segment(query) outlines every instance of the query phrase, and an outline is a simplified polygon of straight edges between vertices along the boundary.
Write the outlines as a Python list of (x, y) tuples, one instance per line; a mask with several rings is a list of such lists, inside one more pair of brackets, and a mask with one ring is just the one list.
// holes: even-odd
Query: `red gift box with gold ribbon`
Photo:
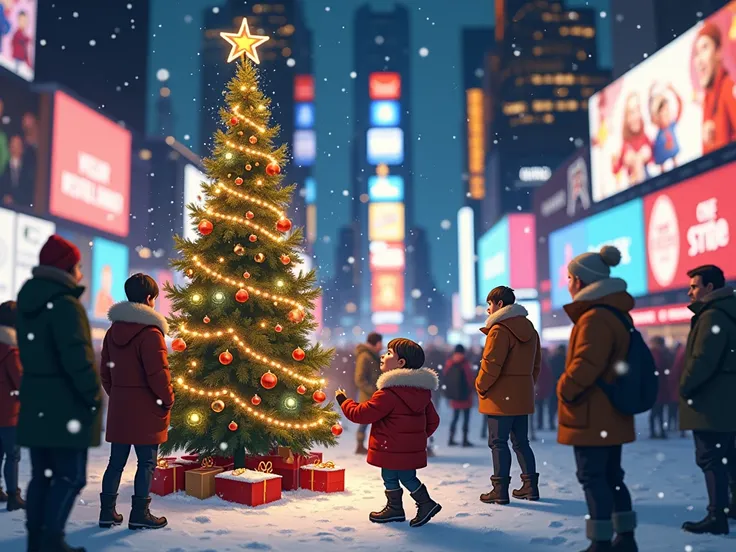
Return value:
[(163, 496), (185, 490), (185, 475), (186, 471), (200, 467), (200, 465), (194, 462), (170, 462), (171, 458), (163, 458), (158, 460), (157, 466), (154, 471), (151, 487), (151, 492), (158, 495)]
[(282, 488), (282, 477), (267, 470), (272, 470), (272, 466), (262, 462), (261, 471), (239, 469), (221, 473), (215, 476), (215, 485), (216, 495), (226, 501), (251, 506), (257, 506), (280, 500)]
[(246, 457), (246, 468), (252, 470), (258, 470), (258, 467), (261, 462), (270, 462), (274, 473), (282, 477), (282, 491), (298, 490), (300, 481), (299, 471), (302, 466), (322, 461), (322, 452), (310, 452), (303, 456), (294, 454), (288, 449), (284, 447), (279, 447), (279, 450), (270, 455)]
[(316, 462), (310, 465), (300, 467), (300, 488), (313, 491), (329, 493), (336, 492), (343, 492), (345, 489), (345, 470), (334, 465), (333, 462)]

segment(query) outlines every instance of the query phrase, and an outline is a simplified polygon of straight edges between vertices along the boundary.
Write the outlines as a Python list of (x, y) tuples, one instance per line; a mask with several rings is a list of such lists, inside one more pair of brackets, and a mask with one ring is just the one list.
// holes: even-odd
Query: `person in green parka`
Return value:
[(86, 483), (88, 447), (100, 445), (101, 429), (101, 392), (87, 316), (79, 298), (86, 289), (78, 284), (83, 278), (80, 268), (81, 256), (77, 246), (53, 234), (40, 251), (39, 265), (33, 269), (31, 278), (21, 288), (17, 301), (17, 331), (19, 352), (24, 371), (20, 392), (21, 404), (17, 429), (18, 444), (29, 448), (32, 467), (27, 496), (28, 551), (85, 551), (66, 544), (64, 538), (65, 525), (77, 496)]
[[(713, 265), (705, 265), (687, 272), (690, 279), (688, 294), (691, 300), (690, 310), (694, 313), (685, 351), (685, 362), (680, 381), (680, 396), (679, 413), (681, 430), (692, 430), (695, 444), (696, 463), (704, 473), (709, 500), (708, 515), (700, 522), (684, 522), (683, 529), (691, 533), (729, 534), (728, 516), (736, 518), (736, 400), (736, 299), (733, 288), (726, 286), (723, 270)], [(733, 497), (729, 505), (729, 478)]]

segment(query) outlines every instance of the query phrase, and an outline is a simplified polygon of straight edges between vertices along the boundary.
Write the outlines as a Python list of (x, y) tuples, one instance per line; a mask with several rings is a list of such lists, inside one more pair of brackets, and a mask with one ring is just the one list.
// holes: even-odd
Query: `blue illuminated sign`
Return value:
[(316, 185), (316, 180), (312, 177), (307, 177), (304, 184), (305, 196), (305, 203), (309, 205), (315, 203), (317, 194)]
[(509, 231), (508, 218), (504, 217), (478, 240), (477, 252), (478, 258), (478, 295), (480, 304), (485, 304), (488, 293), (494, 288), (500, 285), (509, 285)]
[(305, 166), (310, 166), (314, 163), (316, 156), (316, 144), (315, 131), (311, 130), (298, 130), (294, 132), (293, 151), (294, 160), (298, 165)]
[(369, 177), (368, 181), (369, 199), (373, 202), (404, 202), (404, 182), (403, 177), (394, 175), (384, 176), (376, 176)]
[(370, 120), (372, 126), (381, 127), (394, 127), (399, 125), (400, 121), (400, 105), (398, 101), (388, 100), (382, 101), (373, 101), (370, 106)]
[(313, 128), (315, 120), (314, 105), (311, 103), (297, 103), (295, 106), (295, 125), (297, 129), (309, 129)]
[(367, 131), (367, 159), (370, 164), (375, 165), (383, 164), (392, 165), (400, 165), (404, 159), (404, 134), (401, 128), (391, 127), (393, 128), (372, 128)]

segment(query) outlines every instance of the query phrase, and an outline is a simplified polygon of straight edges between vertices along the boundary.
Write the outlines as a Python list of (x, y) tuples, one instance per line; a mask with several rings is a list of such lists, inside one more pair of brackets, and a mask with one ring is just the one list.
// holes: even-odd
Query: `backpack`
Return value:
[(449, 367), (443, 379), (443, 388), (445, 397), (450, 400), (460, 401), (464, 401), (468, 399), (470, 391), (466, 377), (461, 363), (455, 363)]
[(626, 317), (617, 309), (603, 305), (598, 305), (594, 308), (603, 308), (613, 313), (623, 323), (630, 335), (630, 341), (626, 359), (628, 369), (623, 373), (618, 373), (613, 383), (606, 383), (601, 377), (596, 384), (602, 389), (616, 410), (627, 415), (634, 415), (648, 411), (655, 405), (659, 389), (658, 377), (656, 373), (657, 368), (652, 354), (641, 334)]

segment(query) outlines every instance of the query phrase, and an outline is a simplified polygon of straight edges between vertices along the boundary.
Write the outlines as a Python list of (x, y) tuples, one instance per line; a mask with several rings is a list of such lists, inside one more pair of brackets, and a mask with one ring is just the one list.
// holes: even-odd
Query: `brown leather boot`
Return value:
[(405, 513), (403, 507), (403, 500), (402, 502), (403, 491), (401, 488), (396, 490), (386, 490), (387, 504), (381, 511), (375, 512), (371, 512), (369, 516), (370, 521), (376, 523), (403, 522), (405, 521)]
[(510, 500), (509, 495), (509, 486), (511, 481), (511, 477), (502, 477), (492, 476), (491, 479), (493, 485), (493, 489), (489, 492), (481, 495), (480, 500), (485, 503), (490, 504), (495, 504), (504, 505), (509, 504)]

